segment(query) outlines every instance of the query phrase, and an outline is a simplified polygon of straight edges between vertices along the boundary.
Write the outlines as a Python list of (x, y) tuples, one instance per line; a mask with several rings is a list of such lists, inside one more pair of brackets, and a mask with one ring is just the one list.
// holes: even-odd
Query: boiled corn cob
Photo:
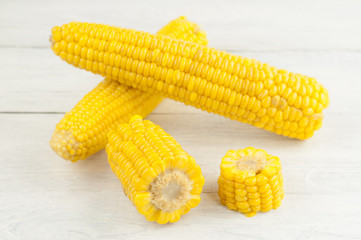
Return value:
[[(120, 123), (128, 122), (131, 117), (135, 114), (140, 114), (145, 117), (159, 104), (163, 97), (156, 93), (145, 92), (123, 85), (118, 82), (105, 79), (89, 93), (69, 112), (65, 115), (61, 121), (57, 124), (56, 129), (50, 141), (50, 146), (58, 155), (67, 160), (76, 161), (80, 159), (84, 159), (104, 148), (106, 144), (108, 131), (112, 129)], [(170, 36), (177, 39), (183, 39), (196, 42), (200, 44), (207, 44), (207, 40), (203, 31), (200, 31), (197, 25), (189, 21), (183, 16), (172, 21), (158, 32), (158, 34)]]
[(162, 100), (161, 96), (150, 92), (146, 92), (123, 85), (117, 82), (105, 79), (95, 88), (89, 93), (69, 112), (61, 120), (56, 126), (56, 129), (50, 141), (51, 148), (61, 157), (68, 160), (75, 161), (86, 158), (104, 148), (106, 144), (108, 131), (115, 128), (119, 123), (127, 122), (135, 114), (141, 114), (146, 117)]
[(283, 182), (283, 176), (281, 170), (281, 166), (279, 158), (268, 154), (263, 150), (250, 147), (236, 151), (232, 150), (227, 152), (221, 163), (221, 174), (218, 180), (218, 193), (221, 203), (231, 209), (245, 214), (249, 217), (254, 216), (258, 211), (266, 212), (272, 209), (276, 209), (281, 205), (281, 201), (284, 197)]
[(185, 214), (192, 208), (198, 205), (200, 201), (200, 195), (204, 183), (204, 179), (200, 168), (196, 163), (193, 157), (189, 156), (173, 138), (169, 135), (160, 127), (148, 120), (143, 121), (141, 116), (137, 115), (130, 120), (129, 124), (120, 124), (115, 131), (110, 132), (108, 138), (109, 141), (106, 147), (109, 162), (114, 173), (118, 177), (122, 183), (125, 193), (136, 207), (139, 212), (145, 216), (148, 221), (155, 221), (161, 224), (178, 221), (181, 215)]
[(329, 104), (328, 91), (314, 79), (300, 74), (291, 73), (248, 58), (237, 56), (197, 44), (132, 30), (98, 24), (73, 22), (52, 29), (53, 51), (63, 59), (76, 66), (136, 88), (144, 90), (159, 92), (168, 97), (210, 112), (216, 113), (232, 119), (238, 120), (291, 138), (306, 139), (311, 137), (315, 131), (321, 127), (323, 116), (322, 112)]

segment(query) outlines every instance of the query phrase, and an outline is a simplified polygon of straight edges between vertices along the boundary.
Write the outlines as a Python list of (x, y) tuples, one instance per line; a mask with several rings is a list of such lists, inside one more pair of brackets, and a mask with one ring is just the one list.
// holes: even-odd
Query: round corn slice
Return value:
[[(281, 201), (284, 197), (283, 182), (283, 178), (281, 168), (281, 164), (279, 158), (268, 154), (264, 150), (248, 147), (248, 148), (237, 150), (229, 150), (223, 158), (220, 166), (221, 172), (218, 182), (218, 193), (221, 203), (230, 209), (243, 213), (248, 217), (253, 217), (258, 211), (266, 212), (272, 209), (276, 209), (281, 205)], [(235, 194), (229, 194), (233, 192)]]

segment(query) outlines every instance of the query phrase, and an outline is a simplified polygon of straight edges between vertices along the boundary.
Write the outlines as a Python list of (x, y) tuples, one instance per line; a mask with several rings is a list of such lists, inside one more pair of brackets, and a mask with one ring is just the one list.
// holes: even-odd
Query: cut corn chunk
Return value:
[(109, 162), (114, 173), (120, 180), (123, 185), (124, 191), (140, 213), (144, 215), (147, 220), (156, 222), (162, 224), (178, 221), (181, 215), (185, 214), (192, 208), (198, 205), (200, 201), (200, 195), (204, 182), (204, 178), (199, 167), (196, 163), (193, 157), (189, 156), (173, 138), (160, 127), (148, 120), (143, 121), (141, 116), (137, 115), (130, 120), (129, 124), (124, 123), (119, 125), (115, 131), (111, 131), (108, 137), (109, 141), (106, 147)]
[(322, 125), (323, 111), (329, 104), (328, 91), (313, 78), (279, 69), (252, 59), (238, 56), (189, 42), (127, 29), (99, 24), (73, 22), (59, 27), (54, 27), (52, 31), (53, 51), (63, 59), (73, 65), (127, 85), (146, 91), (150, 90), (161, 93), (165, 96), (199, 108), (206, 111), (215, 113), (250, 124), (260, 128), (293, 138), (304, 139), (310, 138)]
[(258, 211), (266, 212), (272, 209), (276, 209), (281, 205), (281, 201), (284, 197), (283, 182), (283, 177), (281, 169), (281, 164), (279, 158), (268, 154), (263, 150), (250, 147), (236, 151), (232, 150), (228, 151), (222, 160), (220, 168), (221, 174), (218, 180), (218, 194), (220, 198), (220, 202), (232, 210), (239, 211), (249, 217), (254, 216)]
[[(140, 90), (129, 87), (118, 82), (105, 79), (89, 93), (69, 112), (65, 115), (61, 121), (57, 124), (56, 129), (50, 141), (50, 146), (58, 155), (67, 160), (76, 161), (81, 159), (85, 159), (105, 147), (107, 140), (107, 133), (120, 123), (128, 122), (133, 115), (139, 114), (145, 117), (160, 103), (163, 98), (159, 93), (144, 92)], [(182, 39), (199, 43), (200, 44), (207, 44), (207, 40), (204, 32), (200, 30), (196, 24), (189, 21), (183, 16), (172, 21), (157, 33), (178, 39)]]

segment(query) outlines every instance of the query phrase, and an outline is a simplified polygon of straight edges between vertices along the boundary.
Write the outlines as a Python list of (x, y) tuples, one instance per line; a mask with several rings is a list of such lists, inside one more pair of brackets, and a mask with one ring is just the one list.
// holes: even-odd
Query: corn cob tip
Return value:
[(59, 156), (67, 160), (69, 160), (75, 162), (78, 160), (77, 155), (80, 148), (79, 143), (71, 132), (66, 130), (60, 130), (56, 129), (53, 134), (49, 143), (49, 146), (50, 144), (52, 150)]

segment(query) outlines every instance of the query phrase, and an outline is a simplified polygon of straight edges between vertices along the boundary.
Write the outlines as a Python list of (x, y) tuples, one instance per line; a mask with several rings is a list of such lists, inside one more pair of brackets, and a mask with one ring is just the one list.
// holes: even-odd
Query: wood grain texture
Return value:
[[(0, 239), (60, 239), (278, 239), (361, 239), (361, 137), (361, 80), (361, 14), (361, 2), (356, 0), (282, 1), (189, 0), (179, 1), (154, 0), (128, 1), (111, 0), (97, 1), (22, 1), (3, 1), (0, 10), (0, 141)], [(120, 183), (108, 166), (105, 152), (101, 151), (88, 159), (74, 164), (61, 159), (51, 151), (48, 142), (57, 122), (62, 118), (64, 112), (69, 111), (82, 96), (96, 85), (102, 78), (70, 66), (58, 59), (49, 48), (48, 39), (51, 27), (74, 20), (100, 22), (155, 32), (170, 20), (184, 14), (202, 26), (207, 32), (212, 46), (257, 59), (275, 66), (315, 77), (329, 89), (332, 104), (325, 112), (324, 126), (308, 141), (292, 140), (166, 99), (149, 117), (177, 139), (184, 149), (194, 156), (203, 171), (206, 180), (201, 204), (176, 223), (163, 226), (148, 222), (138, 213), (124, 194)], [(216, 192), (220, 159), (228, 149), (244, 148), (248, 146), (259, 147), (281, 158), (285, 181), (285, 198), (279, 210), (249, 218), (220, 206)]]
[(19, 0), (6, 1), (0, 10), (1, 29), (6, 31), (0, 40), (0, 46), (24, 46), (47, 47), (51, 27), (73, 21), (85, 21), (109, 24), (153, 32), (155, 32), (170, 20), (181, 15), (185, 15), (202, 26), (207, 32), (213, 47), (231, 50), (254, 50), (259, 51), (268, 50), (319, 50), (323, 49), (332, 50), (361, 50), (360, 33), (361, 25), (359, 14), (361, 2), (357, 0), (318, 0), (292, 1), (278, 0), (268, 1), (228, 0), (224, 1), (210, 0), (189, 0), (175, 1), (159, 0), (153, 1), (141, 0), (133, 1), (103, 0), (102, 2), (81, 0), (77, 1), (69, 0), (36, 0), (29, 3)]

